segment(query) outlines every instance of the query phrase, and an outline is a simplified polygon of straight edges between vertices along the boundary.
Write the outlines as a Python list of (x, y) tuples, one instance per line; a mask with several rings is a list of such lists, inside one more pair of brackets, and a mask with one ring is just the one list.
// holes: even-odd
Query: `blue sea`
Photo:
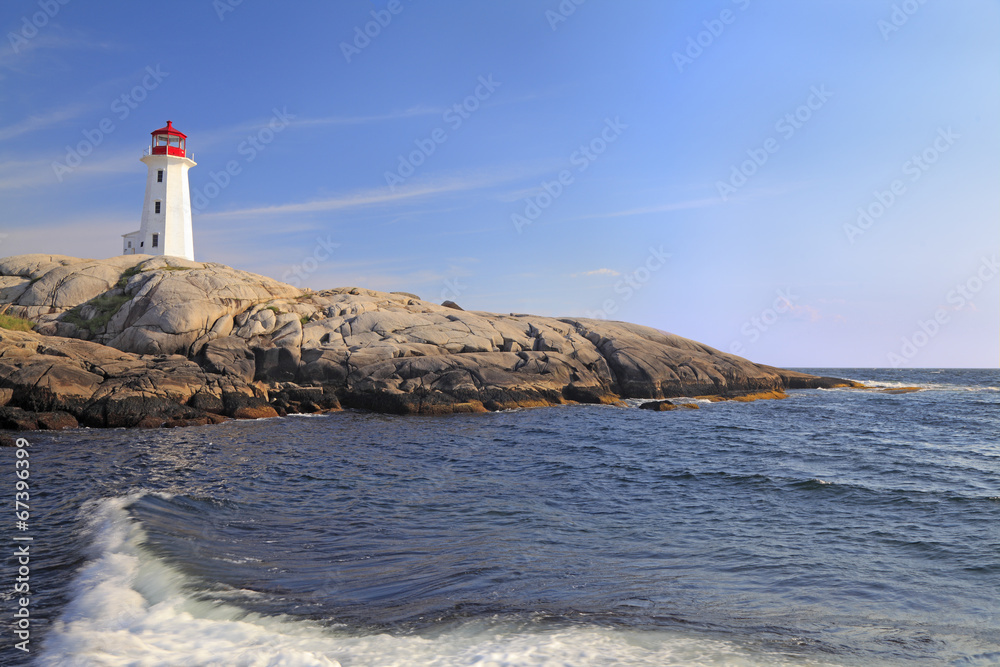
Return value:
[[(627, 407), (579, 405), (475, 415), (404, 417), (350, 411), (168, 430), (86, 430), (29, 434), (31, 478), (31, 546), (30, 653), (17, 651), (12, 627), (15, 531), (7, 528), (1, 599), (5, 610), (0, 663), (69, 666), (695, 665), (998, 665), (1000, 653), (1000, 370), (821, 369), (813, 372), (863, 381), (871, 388), (792, 391), (789, 399), (699, 404), (700, 409), (653, 412)], [(6, 492), (13, 498), (14, 448), (0, 449)], [(918, 386), (912, 394), (881, 390)]]

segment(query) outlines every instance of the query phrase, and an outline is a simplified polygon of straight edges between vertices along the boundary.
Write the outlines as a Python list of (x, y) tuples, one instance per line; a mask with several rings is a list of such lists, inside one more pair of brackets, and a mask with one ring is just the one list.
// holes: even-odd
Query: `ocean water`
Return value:
[[(29, 434), (31, 470), (31, 616), (30, 654), (13, 649), (13, 631), (4, 623), (0, 663), (52, 666), (662, 665), (997, 665), (1000, 661), (1000, 376), (997, 370), (900, 370), (830, 369), (819, 372), (891, 387), (920, 386), (915, 394), (865, 390), (804, 390), (779, 401), (701, 404), (701, 409), (662, 413), (608, 406), (579, 406), (428, 418), (345, 412), (160, 431), (100, 430)], [(11, 612), (16, 564), (6, 557), (0, 599)], [(15, 449), (0, 449), (2, 466), (13, 473)]]

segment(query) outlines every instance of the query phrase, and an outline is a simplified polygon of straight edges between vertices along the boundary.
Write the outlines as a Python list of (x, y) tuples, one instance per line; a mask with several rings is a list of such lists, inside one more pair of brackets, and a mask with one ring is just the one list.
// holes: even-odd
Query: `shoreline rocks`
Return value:
[(94, 427), (150, 427), (212, 423), (228, 418), (256, 418), (353, 408), (401, 414), (444, 414), (575, 403), (618, 403), (624, 398), (666, 399), (679, 396), (729, 395), (845, 385), (849, 382), (760, 365), (672, 334), (624, 322), (465, 311), (452, 304), (436, 305), (404, 292), (387, 293), (353, 287), (311, 292), (219, 264), (139, 255), (90, 260), (54, 255), (25, 255), (0, 259), (0, 304), (7, 304), (7, 314), (35, 322), (34, 332), (0, 330), (0, 428), (71, 428), (73, 422)]

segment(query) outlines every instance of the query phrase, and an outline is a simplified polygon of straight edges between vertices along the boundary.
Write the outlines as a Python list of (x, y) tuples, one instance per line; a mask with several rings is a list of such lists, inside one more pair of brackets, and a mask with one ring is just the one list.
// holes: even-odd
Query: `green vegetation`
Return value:
[(303, 325), (307, 324), (310, 320), (309, 316), (304, 316), (300, 318), (300, 323)]
[(277, 307), (272, 305), (270, 306), (266, 306), (266, 309), (270, 310), (276, 314), (276, 315), (281, 313), (280, 309)]
[(0, 314), (0, 328), (17, 331), (28, 331), (32, 330), (34, 323), (29, 320), (5, 314)]
[(138, 265), (123, 272), (120, 277), (116, 285), (117, 289), (124, 289), (127, 284), (128, 280), (133, 276), (141, 272), (141, 270)]
[[(111, 295), (105, 294), (94, 298), (85, 304), (76, 307), (69, 311), (63, 316), (63, 320), (94, 333), (105, 327), (108, 322), (131, 297), (124, 295)], [(87, 304), (97, 310), (96, 316), (89, 319), (83, 319), (81, 315), (82, 310)]]
[(191, 270), (191, 267), (166, 266), (157, 268), (151, 268), (143, 269), (139, 267), (142, 265), (136, 265), (122, 273), (116, 285), (117, 288), (124, 289), (131, 277), (139, 273), (143, 272), (160, 270), (165, 271), (184, 271)]

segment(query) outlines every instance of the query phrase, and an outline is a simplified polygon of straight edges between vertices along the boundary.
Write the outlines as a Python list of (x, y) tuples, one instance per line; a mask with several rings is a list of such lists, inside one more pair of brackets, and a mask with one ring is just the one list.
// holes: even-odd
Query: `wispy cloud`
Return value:
[[(444, 109), (420, 106), (416, 106), (408, 109), (366, 116), (298, 117), (294, 109), (281, 109), (290, 115), (289, 127), (308, 128), (312, 127), (361, 125), (421, 116), (442, 114)], [(202, 148), (226, 142), (237, 142), (243, 138), (241, 135), (258, 131), (268, 126), (274, 116), (270, 113), (251, 120), (243, 121), (232, 125), (201, 131), (197, 135), (197, 145)]]
[[(31, 188), (42, 186), (56, 186), (60, 184), (53, 168), (54, 159), (29, 159), (0, 162), (0, 190)], [(101, 159), (87, 159), (79, 166), (74, 168), (63, 176), (63, 183), (68, 183), (80, 178), (122, 173), (141, 172), (142, 166), (139, 162), (139, 152), (129, 150), (110, 154)], [(64, 158), (60, 154), (56, 159), (60, 161)]]
[[(72, 173), (76, 175), (94, 175), (114, 173), (133, 173), (145, 175), (145, 167), (140, 160), (141, 155), (139, 149), (131, 149), (119, 151), (102, 159), (85, 162)], [(141, 189), (142, 178), (139, 179)]]
[(604, 213), (598, 213), (574, 218), (574, 220), (613, 218), (666, 212), (701, 208), (720, 205), (720, 200), (717, 198), (705, 198), (667, 203), (658, 205), (615, 211)]
[[(448, 109), (447, 107), (415, 105), (405, 109), (400, 109), (372, 115), (339, 115), (312, 117), (293, 117), (289, 126), (303, 128), (329, 126), (352, 126), (388, 122), (417, 117), (443, 115)], [(231, 139), (235, 135), (256, 131), (266, 126), (270, 121), (270, 117), (261, 116), (259, 120), (246, 121), (226, 127), (205, 131), (199, 133), (199, 145), (204, 146), (212, 145), (226, 139)], [(497, 102), (491, 101), (483, 106), (495, 106), (499, 104), (510, 104), (530, 101), (547, 95), (531, 94)], [(289, 113), (294, 116), (295, 109), (287, 109)]]
[(33, 253), (64, 254), (69, 256), (102, 258), (114, 256), (121, 252), (121, 234), (137, 229), (140, 216), (128, 217), (110, 213), (67, 220), (63, 218), (57, 222), (33, 220), (29, 223), (7, 220), (3, 230), (7, 235), (0, 244), (0, 256), (8, 256)]
[(411, 185), (397, 188), (394, 192), (385, 187), (360, 190), (334, 197), (274, 205), (245, 208), (200, 214), (202, 219), (264, 216), (280, 214), (298, 214), (342, 210), (363, 207), (389, 205), (432, 196), (490, 188), (514, 180), (526, 177), (523, 168), (487, 173), (456, 176), (448, 176), (425, 180)]
[(814, 307), (807, 304), (795, 304), (790, 302), (786, 302), (788, 306), (790, 315), (797, 320), (812, 322), (818, 321), (823, 318), (821, 311)]
[(594, 270), (588, 271), (581, 273), (573, 274), (569, 277), (576, 278), (582, 276), (612, 276), (612, 277), (621, 275), (619, 272), (608, 268), (602, 268)]
[(51, 185), (56, 183), (56, 178), (51, 166), (51, 161), (42, 159), (34, 160), (15, 160), (0, 162), (0, 190), (30, 188), (42, 185)]
[(10, 35), (19, 34), (22, 24), (18, 21), (14, 30), (8, 32), (0, 48), (0, 79), (5, 71), (23, 74), (37, 65), (37, 61), (43, 54), (63, 50), (108, 50), (119, 48), (112, 43), (89, 38), (78, 31), (67, 30), (55, 23), (51, 23), (39, 30), (39, 33), (30, 39), (18, 40), (16, 46), (11, 42)]
[(95, 104), (74, 103), (63, 108), (54, 110), (44, 114), (33, 115), (17, 123), (0, 128), (0, 140), (6, 140), (69, 120), (77, 118), (95, 108)]
[(356, 125), (390, 121), (420, 116), (433, 115), (441, 115), (447, 110), (443, 108), (420, 106), (415, 106), (408, 109), (380, 114), (365, 116), (336, 116), (295, 119), (292, 124), (298, 126), (345, 125)]

